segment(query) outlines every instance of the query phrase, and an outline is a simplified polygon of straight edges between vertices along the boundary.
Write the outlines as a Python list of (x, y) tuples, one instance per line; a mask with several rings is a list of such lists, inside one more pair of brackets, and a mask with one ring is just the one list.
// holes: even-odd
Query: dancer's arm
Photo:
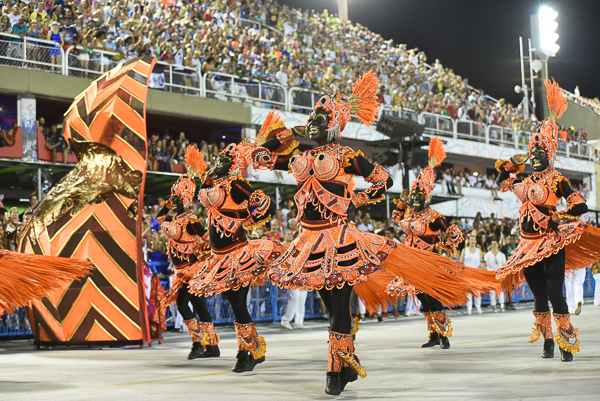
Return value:
[[(305, 127), (299, 126), (291, 129), (286, 129), (279, 132), (273, 137), (265, 142), (260, 146), (253, 150), (252, 155), (253, 167), (257, 169), (280, 170), (288, 170), (291, 157), (296, 153), (297, 144), (294, 140), (295, 136), (304, 136)], [(280, 155), (282, 151), (286, 151), (286, 155)], [(295, 149), (289, 149), (290, 146), (295, 146)]]
[(567, 203), (567, 208), (563, 211), (559, 212), (557, 211), (553, 212), (552, 218), (554, 221), (563, 220), (575, 220), (575, 219), (588, 211), (586, 200), (580, 193), (573, 190), (568, 180), (561, 177), (561, 179), (556, 186), (556, 195), (559, 197), (564, 197)]
[(442, 244), (440, 244), (440, 247), (446, 250), (450, 254), (454, 254), (458, 245), (464, 241), (464, 237), (461, 231), (455, 224), (449, 225), (447, 221), (443, 215), (437, 215), (434, 221), (429, 224), (430, 229), (434, 231), (442, 231), (446, 233), (448, 237), (446, 241)]
[(501, 187), (501, 192), (509, 192), (514, 184), (520, 182), (516, 177), (510, 177), (511, 173), (518, 174), (522, 172), (525, 167), (525, 163), (528, 159), (527, 155), (518, 154), (505, 161), (498, 159), (495, 165), (496, 168), (499, 173), (496, 179), (496, 184)]
[(262, 190), (253, 190), (251, 186), (244, 180), (234, 180), (231, 184), (231, 196), (236, 203), (241, 203), (247, 200), (251, 218), (243, 225), (246, 230), (253, 228), (258, 223), (265, 223), (275, 211), (275, 204), (271, 202), (271, 198), (265, 194)]
[(392, 212), (392, 221), (398, 225), (402, 221), (407, 210), (409, 206), (407, 204), (409, 193), (408, 189), (404, 189), (399, 199), (395, 199), (393, 200), (397, 208)]
[(385, 193), (387, 189), (393, 185), (393, 181), (387, 170), (377, 163), (371, 164), (360, 152), (351, 152), (347, 154), (344, 164), (344, 171), (349, 174), (359, 175), (365, 177), (365, 181), (372, 184), (369, 188), (362, 192), (355, 194), (352, 201), (356, 208), (371, 203), (376, 203), (385, 199)]

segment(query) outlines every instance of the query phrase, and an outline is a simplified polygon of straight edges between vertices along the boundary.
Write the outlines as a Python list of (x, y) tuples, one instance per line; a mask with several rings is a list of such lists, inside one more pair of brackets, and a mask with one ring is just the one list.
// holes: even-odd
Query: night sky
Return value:
[[(559, 13), (557, 18), (560, 49), (556, 57), (549, 59), (549, 72), (560, 85), (572, 92), (577, 84), (583, 97), (600, 97), (600, 0), (570, 0), (566, 1), (512, 0), (493, 1), (489, 0), (470, 1), (460, 0), (349, 0), (349, 20), (357, 22), (380, 34), (386, 39), (394, 39), (394, 44), (405, 43), (410, 48), (417, 47), (427, 55), (428, 63), (433, 64), (436, 58), (446, 67), (452, 68), (454, 72), (468, 79), (470, 84), (496, 98), (506, 98), (511, 104), (518, 104), (523, 97), (514, 93), (514, 85), (521, 84), (518, 41), (519, 36), (523, 36), (525, 43), (530, 36), (530, 14), (536, 14), (540, 6), (546, 4)], [(337, 13), (337, 0), (278, 0), (280, 4), (319, 11), (325, 9)]]

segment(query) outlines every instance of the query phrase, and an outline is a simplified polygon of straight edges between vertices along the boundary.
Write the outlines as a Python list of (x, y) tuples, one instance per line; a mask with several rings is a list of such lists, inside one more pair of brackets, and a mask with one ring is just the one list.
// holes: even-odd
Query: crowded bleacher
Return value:
[[(370, 69), (374, 70), (381, 80), (380, 97), (383, 112), (395, 109), (408, 109), (418, 114), (425, 112), (447, 116), (455, 120), (505, 127), (514, 132), (534, 133), (538, 124), (535, 118), (526, 117), (521, 106), (513, 106), (502, 99), (497, 100), (468, 85), (468, 81), (436, 60), (430, 66), (424, 52), (383, 38), (362, 25), (342, 21), (333, 14), (294, 9), (271, 1), (191, 0), (96, 1), (45, 0), (24, 2), (6, 1), (2, 9), (1, 32), (25, 37), (51, 40), (64, 49), (74, 46), (69, 53), (69, 64), (76, 68), (69, 73), (87, 77), (87, 70), (105, 71), (121, 61), (147, 55), (155, 56), (164, 63), (200, 70), (202, 74), (227, 74), (214, 76), (209, 87), (217, 92), (223, 90), (228, 76), (275, 84), (287, 92), (262, 89), (263, 97), (280, 104), (290, 88), (298, 89), (289, 93), (291, 110), (305, 112), (315, 100), (311, 93), (349, 92), (351, 83), (361, 74)], [(587, 142), (586, 133), (582, 128), (569, 127), (561, 138), (565, 141)], [(240, 83), (232, 85), (241, 96), (256, 88), (246, 87)], [(195, 74), (184, 74), (180, 87), (198, 80)], [(9, 44), (0, 43), (0, 51), (18, 51)], [(43, 49), (33, 49), (32, 58), (43, 58)], [(480, 125), (475, 124), (475, 134), (482, 136)], [(59, 62), (50, 48), (51, 63)], [(236, 100), (226, 97), (214, 96), (222, 100)]]

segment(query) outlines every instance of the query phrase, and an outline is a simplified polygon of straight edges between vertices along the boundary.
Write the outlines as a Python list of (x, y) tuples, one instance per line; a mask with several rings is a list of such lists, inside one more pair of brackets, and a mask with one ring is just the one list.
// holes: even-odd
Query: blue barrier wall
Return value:
[[(287, 300), (287, 290), (279, 288), (270, 284), (250, 289), (247, 303), (250, 314), (255, 322), (279, 322), (284, 313)], [(21, 308), (11, 315), (5, 314), (0, 322), (0, 339), (13, 339), (33, 336), (25, 308)], [(231, 323), (235, 320), (232, 311), (225, 297), (220, 295), (207, 297), (208, 305), (214, 323), (219, 324)], [(322, 317), (319, 301), (316, 297), (317, 292), (308, 292), (305, 319)], [(513, 301), (517, 303), (521, 301), (532, 301), (533, 297), (529, 288), (526, 283), (520, 290), (521, 294), (513, 292)], [(588, 269), (584, 286), (584, 293), (586, 297), (594, 295), (594, 279)], [(168, 264), (161, 262), (149, 262), (152, 272), (161, 276), (165, 275)], [(167, 308), (168, 328), (173, 327), (173, 321), (170, 308)], [(485, 295), (482, 299), (482, 304), (489, 304), (489, 297)], [(161, 279), (162, 286), (168, 289), (168, 280)]]

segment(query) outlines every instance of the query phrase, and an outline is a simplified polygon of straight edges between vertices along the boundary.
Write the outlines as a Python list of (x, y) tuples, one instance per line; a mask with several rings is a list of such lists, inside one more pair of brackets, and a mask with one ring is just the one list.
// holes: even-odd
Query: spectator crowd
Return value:
[[(120, 61), (151, 54), (163, 62), (198, 68), (204, 73), (218, 72), (246, 78), (279, 84), (285, 88), (295, 87), (318, 92), (348, 93), (359, 75), (372, 69), (381, 79), (380, 102), (384, 108), (402, 108), (445, 115), (460, 121), (470, 121), (507, 127), (514, 131), (534, 132), (537, 126), (536, 118), (526, 118), (520, 105), (515, 107), (501, 99), (497, 101), (484, 93), (468, 86), (468, 81), (436, 60), (430, 66), (424, 52), (383, 38), (362, 25), (340, 20), (336, 15), (292, 8), (269, 0), (83, 0), (64, 0), (16, 1), (11, 0), (3, 2), (0, 32), (55, 41), (59, 47), (79, 46), (74, 52), (81, 67), (100, 69)], [(311, 105), (310, 93), (294, 92), (294, 105)], [(110, 51), (110, 55), (98, 54), (97, 50)], [(571, 133), (575, 140), (582, 135)]]

